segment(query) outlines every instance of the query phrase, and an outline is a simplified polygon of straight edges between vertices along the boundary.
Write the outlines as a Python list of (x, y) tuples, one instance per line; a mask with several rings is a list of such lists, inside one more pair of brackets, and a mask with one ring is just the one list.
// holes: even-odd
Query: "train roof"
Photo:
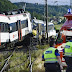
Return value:
[(0, 14), (0, 22), (3, 22), (8, 23), (9, 21), (8, 17), (6, 15)]
[(27, 14), (21, 13), (23, 14), (11, 15), (7, 16), (9, 17), (9, 23), (17, 22), (17, 20), (24, 20), (28, 19), (28, 18)]
[[(3, 14), (0, 14), (0, 22), (4, 22), (9, 23), (17, 22), (19, 20), (25, 20), (31, 17), (29, 12), (24, 12), (22, 8), (21, 10), (16, 10), (7, 12)], [(6, 15), (5, 16), (5, 14), (6, 14)]]
[[(37, 24), (44, 24), (44, 26), (46, 26), (46, 22), (42, 20), (34, 19), (33, 18), (33, 22)], [(48, 22), (48, 25), (55, 25), (51, 22)]]
[[(48, 22), (48, 26), (53, 26), (55, 25), (51, 22)], [(46, 21), (45, 24), (44, 26), (46, 26)]]
[(48, 25), (55, 25), (51, 22), (49, 22)]
[(34, 22), (38, 24), (45, 24), (44, 21), (36, 19), (33, 19), (33, 23)]

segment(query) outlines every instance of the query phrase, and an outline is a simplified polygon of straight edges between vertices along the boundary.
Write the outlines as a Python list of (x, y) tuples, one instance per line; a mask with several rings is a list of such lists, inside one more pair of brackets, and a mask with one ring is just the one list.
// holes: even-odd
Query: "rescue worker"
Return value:
[(44, 62), (45, 72), (61, 72), (61, 69), (63, 69), (60, 57), (60, 55), (57, 49), (54, 48), (55, 43), (54, 39), (51, 39), (50, 43), (49, 41), (50, 46), (45, 52), (44, 50), (44, 54), (42, 56), (42, 61), (46, 61)]
[(59, 32), (56, 40), (56, 44), (59, 44), (63, 42), (62, 38), (61, 37), (60, 30)]
[(69, 41), (69, 42), (66, 43), (64, 49), (65, 60), (67, 65), (67, 68), (66, 72), (72, 72), (72, 36), (70, 40)]
[(41, 44), (44, 45), (45, 38), (44, 34), (42, 35)]

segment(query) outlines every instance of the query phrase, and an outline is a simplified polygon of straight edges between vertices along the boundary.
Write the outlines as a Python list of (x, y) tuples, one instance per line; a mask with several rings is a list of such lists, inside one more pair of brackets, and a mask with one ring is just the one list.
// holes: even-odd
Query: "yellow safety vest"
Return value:
[(57, 62), (57, 58), (55, 54), (55, 51), (56, 49), (52, 47), (48, 48), (44, 53), (45, 64), (46, 63), (53, 63)]
[(32, 30), (33, 35), (37, 36), (35, 35), (37, 35), (37, 31), (36, 30)]
[(65, 56), (67, 56), (72, 57), (72, 42), (67, 42), (64, 48), (65, 52)]

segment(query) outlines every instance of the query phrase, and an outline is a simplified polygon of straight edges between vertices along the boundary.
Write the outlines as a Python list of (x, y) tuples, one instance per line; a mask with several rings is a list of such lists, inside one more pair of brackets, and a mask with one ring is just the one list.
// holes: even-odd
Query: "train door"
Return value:
[(18, 40), (21, 41), (22, 39), (22, 32), (21, 25), (21, 21), (19, 19), (18, 24)]

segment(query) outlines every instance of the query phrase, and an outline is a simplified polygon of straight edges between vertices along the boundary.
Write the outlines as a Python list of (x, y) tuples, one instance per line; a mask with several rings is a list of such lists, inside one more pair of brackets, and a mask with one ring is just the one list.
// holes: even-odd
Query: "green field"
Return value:
[(60, 30), (63, 24), (59, 24), (55, 25), (55, 28), (58, 30)]
[[(8, 63), (9, 63), (5, 70), (6, 72), (29, 72), (29, 70), (30, 68), (29, 68), (29, 62), (30, 62), (29, 59), (27, 60), (29, 52), (27, 51), (25, 54), (24, 50), (21, 51), (15, 51), (10, 59)], [(39, 45), (37, 47), (38, 50), (31, 51), (31, 60), (32, 60), (32, 63), (34, 61), (33, 65), (32, 65), (32, 70), (33, 70), (33, 72), (44, 72), (44, 62), (42, 61), (42, 55), (45, 49), (49, 47), (49, 45)], [(0, 62), (2, 62), (2, 63), (0, 63), (0, 70), (2, 69), (4, 64), (5, 64), (6, 61), (4, 61), (12, 53), (8, 52), (7, 54), (3, 53), (0, 54), (0, 59), (1, 59)], [(7, 56), (7, 55), (9, 55)], [(36, 59), (36, 60), (35, 59)], [(35, 60), (35, 61), (34, 60)]]

